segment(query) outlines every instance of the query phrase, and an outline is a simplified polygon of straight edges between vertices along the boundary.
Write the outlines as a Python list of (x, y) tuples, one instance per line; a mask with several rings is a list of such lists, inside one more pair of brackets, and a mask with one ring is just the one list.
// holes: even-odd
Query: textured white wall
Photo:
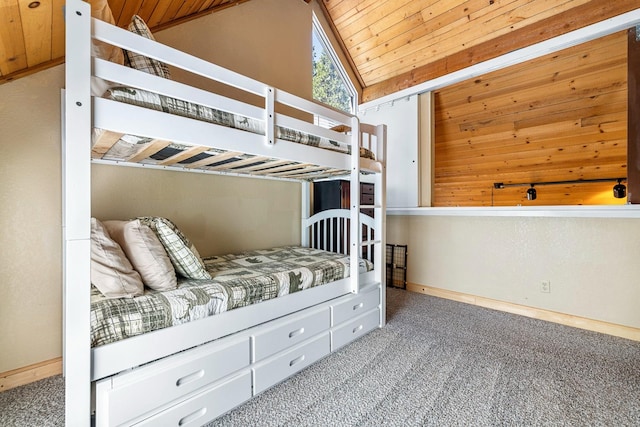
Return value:
[[(628, 326), (640, 328), (640, 264), (636, 261), (640, 250), (640, 220), (634, 219), (589, 218), (486, 217), (405, 216), (388, 216), (388, 243), (408, 244), (408, 282), (415, 283), (583, 317)], [(540, 287), (542, 280), (551, 280), (551, 293), (540, 293)]]
[(64, 79), (64, 67), (60, 66), (0, 86), (0, 156), (2, 163), (0, 172), (0, 294), (0, 372), (58, 357), (61, 353), (62, 300), (61, 287), (61, 228), (60, 111), (61, 97), (60, 92)]
[(163, 216), (171, 219), (196, 246), (202, 256), (216, 255), (241, 251), (293, 244), (298, 244), (300, 240), (300, 223), (301, 189), (299, 183), (234, 177), (126, 168), (104, 165), (94, 165), (92, 169), (93, 194), (92, 209), (93, 215), (102, 220), (115, 219), (126, 219), (138, 216)]

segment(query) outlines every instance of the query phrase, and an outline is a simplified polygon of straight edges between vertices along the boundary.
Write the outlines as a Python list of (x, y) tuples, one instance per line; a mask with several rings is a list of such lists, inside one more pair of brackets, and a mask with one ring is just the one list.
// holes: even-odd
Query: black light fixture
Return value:
[(527, 200), (535, 200), (537, 197), (537, 192), (535, 188), (534, 189), (534, 184), (531, 184), (530, 188), (526, 190), (528, 191), (526, 192), (527, 196)]
[(626, 186), (621, 182), (627, 179), (625, 178), (604, 178), (600, 179), (590, 179), (572, 180), (548, 182), (520, 183), (510, 183), (506, 184), (501, 182), (494, 183), (494, 189), (502, 189), (508, 187), (512, 187), (531, 186), (526, 190), (527, 200), (535, 200), (537, 197), (537, 192), (534, 186), (549, 185), (575, 184), (618, 181), (617, 183), (613, 188), (613, 196), (616, 198), (624, 198), (626, 195)]
[(613, 194), (614, 198), (624, 198), (626, 195), (626, 186), (621, 183), (623, 179), (619, 178), (616, 185), (614, 185), (613, 190)]

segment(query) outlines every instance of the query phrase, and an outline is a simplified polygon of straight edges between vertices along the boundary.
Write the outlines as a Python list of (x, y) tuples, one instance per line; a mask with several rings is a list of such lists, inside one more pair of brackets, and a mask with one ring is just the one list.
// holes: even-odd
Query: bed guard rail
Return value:
[(257, 107), (253, 104), (213, 93), (174, 81), (158, 77), (98, 58), (93, 58), (93, 76), (103, 80), (152, 92), (259, 120), (265, 123), (265, 144), (275, 144), (274, 129), (276, 125), (345, 143), (357, 148), (359, 139), (358, 132), (344, 133), (325, 128), (307, 121), (277, 112), (279, 104), (298, 110), (293, 115), (300, 117), (309, 114), (327, 119), (330, 123), (352, 127), (354, 116), (283, 91), (173, 48), (93, 18), (93, 37), (100, 41), (142, 54), (212, 81), (216, 84), (221, 84), (238, 89), (243, 92), (236, 98), (249, 99), (261, 98), (263, 107)]

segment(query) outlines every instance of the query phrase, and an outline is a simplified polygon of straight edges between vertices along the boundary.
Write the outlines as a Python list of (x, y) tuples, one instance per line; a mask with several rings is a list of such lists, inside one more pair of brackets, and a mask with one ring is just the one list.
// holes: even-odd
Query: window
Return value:
[(325, 34), (316, 16), (313, 14), (312, 51), (313, 60), (312, 68), (313, 72), (312, 81), (313, 98), (318, 101), (348, 113), (354, 113), (357, 99), (355, 90), (344, 69), (340, 63)]

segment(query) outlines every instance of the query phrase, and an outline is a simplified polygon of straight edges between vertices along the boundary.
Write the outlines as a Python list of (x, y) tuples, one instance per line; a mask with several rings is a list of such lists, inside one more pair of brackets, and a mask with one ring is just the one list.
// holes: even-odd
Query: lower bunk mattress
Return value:
[[(213, 279), (209, 280), (179, 279), (177, 289), (162, 292), (146, 289), (144, 295), (133, 298), (107, 299), (92, 285), (91, 298), (91, 346), (96, 347), (163, 328), (185, 323), (325, 284), (349, 277), (350, 256), (309, 248), (290, 246), (246, 252), (238, 254), (204, 258), (203, 263)], [(372, 262), (361, 259), (359, 263), (360, 273), (373, 270)]]

